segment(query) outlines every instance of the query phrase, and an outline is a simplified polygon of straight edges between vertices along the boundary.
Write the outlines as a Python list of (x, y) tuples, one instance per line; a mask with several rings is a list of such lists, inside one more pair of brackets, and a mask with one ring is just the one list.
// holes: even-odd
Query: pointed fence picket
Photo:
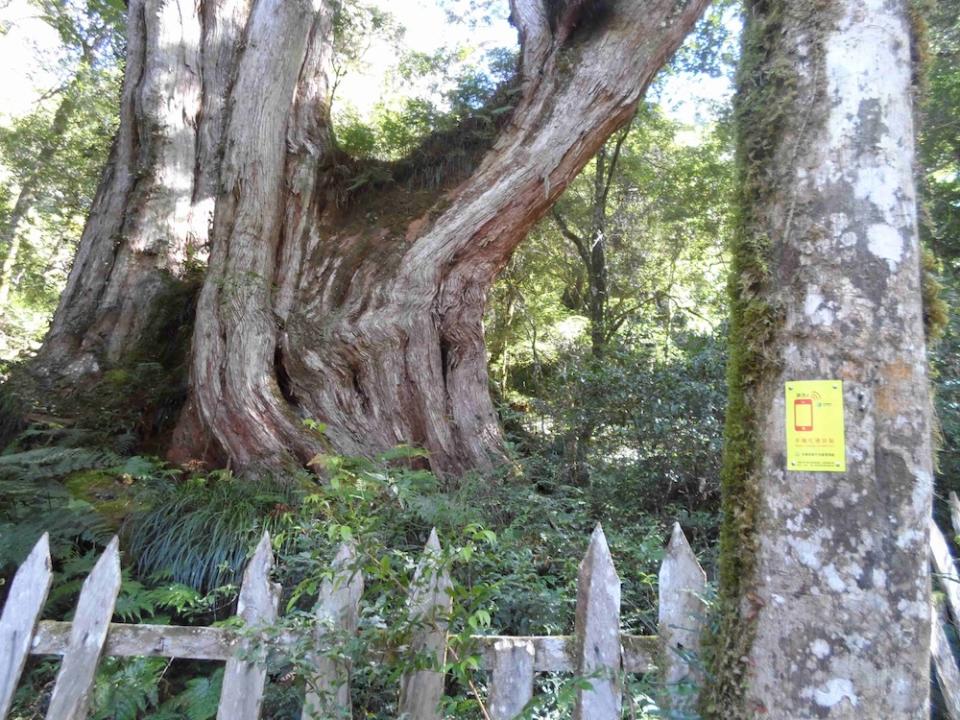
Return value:
[[(83, 585), (73, 622), (37, 621), (51, 582), (48, 537), (42, 537), (13, 580), (0, 621), (0, 720), (6, 717), (27, 654), (64, 656), (47, 717), (58, 720), (83, 719), (100, 656), (153, 656), (226, 662), (218, 720), (253, 720), (259, 716), (267, 674), (264, 649), (303, 646), (304, 638), (289, 633), (269, 638), (260, 629), (276, 621), (280, 589), (270, 581), (273, 557), (269, 535), (264, 533), (244, 573), (237, 610), (246, 629), (109, 623), (120, 584), (119, 547), (114, 537)], [(620, 632), (620, 584), (602, 528), (596, 527), (579, 571), (574, 635), (517, 637), (473, 636), (481, 666), (487, 673), (487, 694), (483, 711), (490, 720), (514, 720), (533, 699), (536, 673), (572, 673), (585, 681), (575, 700), (575, 717), (587, 720), (620, 718), (622, 674), (656, 672), (658, 660), (675, 653), (665, 664), (668, 677), (691, 682), (697, 678), (690, 662), (702, 618), (703, 574), (679, 527), (675, 527), (661, 569), (661, 602), (678, 605), (661, 611), (660, 638)], [(398, 711), (406, 720), (438, 720), (441, 716), (448, 622), (452, 607), (451, 581), (442, 561), (442, 551), (435, 530), (430, 535), (409, 590), (408, 606), (414, 629), (408, 652), (418, 667), (401, 677)], [(308, 658), (311, 668), (301, 720), (350, 716), (350, 664), (337, 645), (356, 633), (363, 582), (353, 545), (344, 544), (331, 565), (331, 578), (322, 584), (315, 612), (318, 621)], [(673, 700), (675, 707), (689, 699), (688, 693)]]
[[(280, 586), (270, 582), (269, 575), (274, 563), (269, 534), (265, 531), (244, 574), (238, 601), (238, 614), (248, 627), (266, 626), (275, 622), (280, 598)], [(251, 659), (234, 656), (227, 661), (223, 681), (217, 720), (256, 720), (259, 716), (267, 674), (265, 668)], [(246, 655), (254, 651), (250, 643), (245, 643), (242, 650)]]
[[(359, 605), (363, 590), (363, 575), (355, 568), (356, 552), (352, 543), (344, 543), (338, 552), (332, 564), (332, 577), (322, 583), (315, 612), (318, 623), (314, 646), (319, 649), (337, 642), (337, 633), (344, 637), (350, 637), (356, 633), (359, 619)], [(351, 719), (349, 679), (351, 670), (349, 660), (332, 658), (330, 649), (325, 652), (317, 651), (308, 656), (308, 662), (316, 669), (308, 682), (301, 720), (322, 720), (333, 717)]]
[(13, 579), (8, 595), (5, 612), (0, 620), (0, 705), (0, 718), (5, 717), (11, 706), (18, 681), (30, 650), (31, 640), (52, 581), (51, 563), (48, 534), (45, 532)]
[[(960, 577), (946, 538), (932, 517), (929, 524), (930, 534), (930, 556), (935, 578), (944, 594), (946, 608), (939, 608), (934, 604), (931, 608), (931, 656), (934, 672), (944, 700), (944, 710), (949, 720), (960, 720), (960, 669), (952, 649), (946, 629), (955, 627), (960, 621)], [(960, 534), (960, 503), (955, 493), (951, 492), (948, 503), (955, 536)]]
[(675, 522), (665, 559), (661, 566), (659, 577), (659, 601), (658, 606), (659, 634), (662, 650), (662, 677), (664, 689), (661, 705), (684, 717), (696, 711), (696, 690), (704, 680), (697, 664), (699, 656), (702, 625), (705, 620), (706, 610), (703, 599), (706, 588), (706, 576), (679, 525)]
[(494, 642), (491, 650), (490, 675), (490, 686), (488, 700), (488, 710), (491, 720), (511, 720), (520, 714), (533, 697), (535, 674), (535, 661), (536, 655), (534, 643), (528, 639), (518, 638), (501, 638)]
[(87, 706), (94, 682), (96, 668), (103, 650), (121, 581), (118, 540), (115, 535), (97, 562), (82, 587), (69, 637), (46, 716), (47, 720), (81, 720), (87, 716)]
[(452, 598), (450, 593), (452, 583), (448, 573), (441, 563), (441, 549), (435, 528), (430, 535), (421, 560), (415, 572), (409, 593), (409, 608), (411, 617), (417, 625), (410, 647), (414, 662), (421, 658), (431, 661), (434, 668), (414, 670), (405, 674), (401, 679), (399, 707), (401, 717), (417, 720), (441, 720), (440, 704), (443, 696), (444, 673), (434, 667), (442, 668), (445, 659), (447, 619), (452, 608)]
[(960, 673), (945, 628), (949, 622), (942, 608), (938, 609), (935, 604), (931, 609), (931, 656), (933, 660), (934, 669), (944, 702), (944, 709), (948, 718), (955, 720), (960, 719)]
[(589, 689), (578, 690), (573, 713), (574, 720), (619, 720), (621, 711), (620, 664), (620, 605), (621, 595), (620, 580), (616, 573), (603, 530), (598, 524), (592, 535), (586, 554), (579, 568), (575, 625), (577, 674), (589, 681)]

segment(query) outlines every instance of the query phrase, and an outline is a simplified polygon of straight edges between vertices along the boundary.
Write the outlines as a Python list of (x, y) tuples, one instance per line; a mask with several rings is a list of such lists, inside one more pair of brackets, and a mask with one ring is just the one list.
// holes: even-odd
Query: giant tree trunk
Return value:
[(109, 365), (148, 355), (146, 332), (158, 313), (164, 312), (170, 293), (204, 257), (216, 193), (225, 99), (247, 12), (248, 0), (224, 0), (206, 3), (216, 9), (199, 8), (192, 0), (130, 0), (128, 7), (126, 68), (120, 108), (120, 127), (83, 233), (75, 261), (35, 367), (42, 373), (73, 382)]
[[(721, 545), (721, 593), (725, 614), (723, 629), (713, 648), (715, 670), (707, 704), (711, 718), (928, 718), (929, 636), (928, 524), (931, 511), (931, 421), (921, 300), (913, 147), (911, 27), (907, 0), (837, 0), (826, 2), (748, 1), (747, 22), (738, 96), (741, 225), (734, 250), (731, 385), (724, 467), (724, 524)], [(785, 386), (802, 379), (843, 382), (846, 470), (838, 472), (800, 471), (787, 464)], [(792, 421), (798, 436), (808, 429), (806, 421)]]
[[(323, 444), (345, 453), (370, 453), (408, 442), (430, 450), (432, 467), (443, 474), (490, 467), (500, 459), (500, 433), (489, 394), (481, 318), (488, 289), (518, 243), (611, 133), (628, 120), (648, 82), (690, 29), (708, 0), (513, 1), (511, 9), (523, 43), (516, 107), (489, 150), (468, 164), (446, 159), (447, 177), (438, 191), (418, 187), (416, 177), (345, 198), (341, 175), (355, 165), (336, 150), (329, 122), (330, 11), (324, 0), (182, 1), (132, 0), (130, 49), (120, 136), (40, 364), (82, 371), (120, 360), (138, 344), (166, 279), (184, 275), (190, 254), (202, 255), (209, 240), (209, 263), (198, 303), (192, 349), (191, 394), (174, 438), (173, 458), (216, 458), (240, 467), (307, 462)], [(324, 443), (302, 425), (307, 417), (327, 424)], [(421, 165), (414, 175), (435, 177), (442, 168)]]

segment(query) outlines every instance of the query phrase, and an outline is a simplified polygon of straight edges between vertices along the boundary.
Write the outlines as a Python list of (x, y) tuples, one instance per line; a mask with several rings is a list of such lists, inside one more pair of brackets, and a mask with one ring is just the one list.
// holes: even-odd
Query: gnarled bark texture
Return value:
[[(146, 330), (170, 286), (183, 279), (193, 261), (201, 262), (207, 242), (214, 187), (201, 180), (217, 171), (220, 139), (204, 143), (201, 139), (220, 135), (223, 107), (201, 113), (201, 98), (204, 94), (227, 97), (227, 78), (206, 69), (221, 46), (236, 47), (238, 36), (228, 41), (203, 27), (197, 3), (187, 0), (131, 0), (128, 7), (127, 64), (121, 101), (119, 130), (87, 221), (74, 264), (36, 365), (41, 372), (74, 380), (140, 352)], [(226, 15), (230, 1), (217, 3)], [(202, 93), (201, 77), (210, 90)]]
[(522, 42), (516, 107), (487, 151), (478, 153), (430, 190), (415, 180), (437, 169), (420, 166), (412, 178), (345, 198), (341, 174), (355, 166), (336, 149), (329, 118), (329, 68), (332, 50), (331, 10), (326, 0), (131, 0), (129, 49), (121, 132), (40, 364), (69, 375), (121, 360), (137, 344), (164, 279), (184, 275), (191, 257), (210, 255), (196, 314), (191, 363), (191, 393), (174, 439), (173, 458), (215, 457), (244, 467), (310, 459), (321, 443), (302, 426), (306, 417), (325, 423), (327, 440), (339, 452), (370, 454), (403, 442), (426, 447), (432, 467), (443, 474), (490, 467), (501, 457), (501, 435), (489, 395), (481, 316), (489, 287), (519, 242), (611, 133), (629, 118), (650, 80), (692, 27), (708, 0), (513, 1), (511, 8)]
[[(928, 524), (932, 494), (931, 420), (920, 287), (912, 102), (911, 26), (907, 0), (839, 0), (832, 2), (749, 2), (743, 65), (739, 81), (741, 220), (732, 285), (734, 308), (730, 415), (728, 421), (724, 486), (725, 522), (722, 552), (722, 595), (734, 619), (718, 647), (710, 716), (726, 718), (928, 718), (929, 626)], [(843, 381), (847, 471), (798, 473), (786, 465), (785, 383), (817, 379)]]

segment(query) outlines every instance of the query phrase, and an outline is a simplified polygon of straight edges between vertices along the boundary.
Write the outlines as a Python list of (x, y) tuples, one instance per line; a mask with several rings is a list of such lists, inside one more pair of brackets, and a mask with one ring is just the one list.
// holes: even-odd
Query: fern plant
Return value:
[(108, 522), (89, 501), (74, 496), (60, 480), (82, 471), (102, 469), (118, 465), (122, 459), (111, 451), (95, 448), (49, 446), (0, 456), (0, 572), (10, 569), (21, 561), (44, 532), (49, 532), (52, 556), (58, 560), (69, 560), (84, 550), (104, 544), (113, 532)]
[(137, 720), (147, 711), (159, 705), (159, 689), (161, 681), (170, 663), (167, 659), (146, 657), (124, 658), (107, 656), (102, 659), (98, 668), (92, 703), (94, 711), (91, 715), (92, 720)]
[(14, 482), (5, 489), (0, 489), (0, 493), (14, 492), (38, 481), (65, 477), (80, 470), (101, 469), (118, 465), (122, 462), (121, 458), (111, 451), (97, 448), (67, 447), (52, 446), (39, 448), (0, 456), (0, 481)]

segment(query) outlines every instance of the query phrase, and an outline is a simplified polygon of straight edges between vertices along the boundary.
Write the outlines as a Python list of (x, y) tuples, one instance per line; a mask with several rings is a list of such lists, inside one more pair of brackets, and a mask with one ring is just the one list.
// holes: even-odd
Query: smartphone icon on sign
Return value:
[(795, 431), (805, 432), (813, 430), (813, 414), (812, 399), (808, 398), (799, 398), (794, 400), (794, 419)]

